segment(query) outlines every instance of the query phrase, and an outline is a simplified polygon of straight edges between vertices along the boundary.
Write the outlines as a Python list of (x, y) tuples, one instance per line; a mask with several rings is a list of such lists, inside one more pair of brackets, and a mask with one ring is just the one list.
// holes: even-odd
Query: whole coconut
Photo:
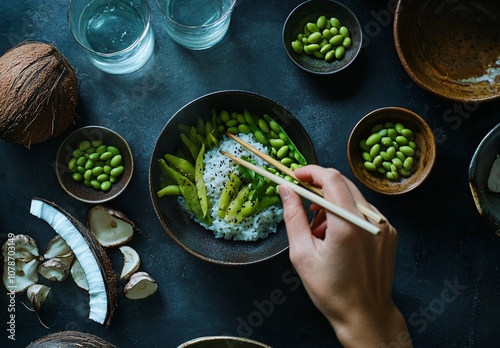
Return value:
[(27, 146), (53, 139), (69, 127), (75, 118), (75, 111), (78, 98), (78, 87), (76, 75), (72, 67), (67, 60), (56, 48), (49, 44), (41, 42), (24, 42), (6, 52), (0, 59), (0, 138), (5, 141), (17, 143)]

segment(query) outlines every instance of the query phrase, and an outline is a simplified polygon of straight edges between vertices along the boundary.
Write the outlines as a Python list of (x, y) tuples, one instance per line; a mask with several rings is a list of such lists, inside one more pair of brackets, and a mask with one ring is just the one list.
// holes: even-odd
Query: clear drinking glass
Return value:
[(222, 40), (228, 30), (232, 13), (236, 0), (157, 0), (157, 3), (166, 20), (166, 29), (170, 37), (181, 46), (193, 50), (200, 50), (210, 48)]
[(147, 0), (70, 0), (68, 8), (68, 20), (70, 29), (77, 42), (85, 49), (92, 63), (100, 69), (108, 73), (115, 74), (130, 73), (139, 69), (148, 61), (154, 51), (154, 34), (150, 25), (150, 8)]

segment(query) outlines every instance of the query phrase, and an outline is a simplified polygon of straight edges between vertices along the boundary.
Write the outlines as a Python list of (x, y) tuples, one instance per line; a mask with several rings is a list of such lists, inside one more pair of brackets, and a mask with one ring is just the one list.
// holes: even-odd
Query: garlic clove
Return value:
[(104, 247), (115, 247), (123, 245), (132, 239), (134, 233), (135, 225), (126, 215), (119, 211), (101, 205), (97, 205), (89, 211), (87, 221), (88, 219), (88, 226), (90, 231)]
[(135, 272), (130, 278), (129, 282), (125, 285), (124, 289), (124, 293), (127, 298), (132, 299), (142, 299), (148, 297), (153, 294), (158, 290), (158, 283), (151, 277), (145, 272)]
[(139, 254), (130, 246), (121, 246), (119, 248), (123, 256), (124, 260), (124, 264), (121, 272), (120, 279), (122, 281), (127, 281), (133, 273), (135, 273), (139, 268), (141, 263)]

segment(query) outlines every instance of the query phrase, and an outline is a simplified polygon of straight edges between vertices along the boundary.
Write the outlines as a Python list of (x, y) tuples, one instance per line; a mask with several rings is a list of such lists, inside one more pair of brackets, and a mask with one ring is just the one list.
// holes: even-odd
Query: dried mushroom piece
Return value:
[(125, 285), (124, 289), (124, 293), (127, 298), (132, 299), (142, 299), (147, 297), (153, 294), (157, 291), (158, 287), (158, 283), (151, 277), (145, 272), (135, 272), (130, 278), (129, 282)]
[[(27, 235), (22, 234), (18, 234), (13, 237), (13, 239), (10, 239), (5, 242), (2, 247), (2, 256), (5, 261), (13, 258), (20, 261), (28, 262), (36, 258), (40, 258), (38, 247), (36, 241), (31, 237)], [(14, 254), (8, 251), (14, 250)]]
[(71, 274), (73, 279), (78, 287), (85, 291), (89, 291), (89, 288), (87, 280), (85, 277), (85, 275), (84, 271), (79, 262), (78, 259), (75, 259), (71, 266), (70, 271)]
[(65, 241), (75, 254), (83, 269), (89, 286), (89, 303), (90, 309), (89, 318), (101, 324), (109, 325), (113, 313), (117, 302), (116, 285), (116, 278), (109, 259), (101, 245), (85, 226), (61, 208), (54, 203), (40, 198), (33, 198), (31, 204), (30, 213), (46, 221)]
[(41, 264), (38, 268), (38, 272), (44, 277), (49, 280), (54, 281), (64, 281), (70, 273), (69, 269), (65, 263), (58, 258), (52, 258), (47, 260)]
[(117, 210), (106, 207), (102, 205), (98, 205), (89, 210), (88, 217), (87, 216), (89, 230), (104, 247), (115, 247), (123, 245), (132, 239), (135, 227), (134, 223), (123, 213)]
[(22, 293), (30, 286), (37, 283), (39, 278), (38, 276), (37, 269), (39, 263), (39, 259), (32, 259), (31, 261), (27, 262), (21, 260), (17, 260), (9, 262), (4, 262), (3, 269), (3, 275), (2, 280), (4, 285), (7, 290), (12, 291), (16, 293)]
[(48, 296), (49, 293), (51, 289), (50, 287), (40, 284), (34, 284), (27, 288), (27, 296), (31, 303), (35, 312), (38, 312)]
[(141, 263), (139, 254), (130, 246), (122, 246), (119, 248), (123, 256), (124, 260), (124, 264), (121, 272), (120, 279), (122, 281), (127, 281), (133, 273), (137, 272), (139, 268)]
[(64, 257), (73, 254), (71, 249), (60, 235), (56, 235), (48, 242), (47, 246), (43, 255), (44, 259), (59, 258)]
[(65, 347), (74, 347), (97, 348), (116, 348), (116, 346), (95, 335), (76, 331), (61, 331), (44, 336), (29, 344), (26, 348), (42, 348)]

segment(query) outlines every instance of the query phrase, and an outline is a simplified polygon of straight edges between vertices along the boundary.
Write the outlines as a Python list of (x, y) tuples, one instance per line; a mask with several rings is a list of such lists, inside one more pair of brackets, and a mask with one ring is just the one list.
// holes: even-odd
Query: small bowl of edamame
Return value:
[(95, 204), (110, 201), (122, 193), (130, 182), (133, 172), (134, 166), (132, 153), (126, 140), (113, 130), (100, 126), (85, 126), (74, 131), (63, 141), (58, 150), (56, 157), (55, 167), (57, 179), (64, 191), (74, 198), (83, 202)]
[(313, 74), (326, 75), (341, 71), (351, 64), (357, 56), (362, 46), (362, 31), (359, 21), (352, 11), (344, 5), (335, 1), (327, 0), (311, 0), (298, 5), (289, 15), (285, 22), (282, 34), (285, 51), (292, 62), (302, 69)]
[(433, 133), (425, 121), (417, 114), (409, 110), (399, 107), (385, 107), (370, 112), (359, 121), (353, 129), (348, 140), (347, 153), (349, 164), (354, 175), (363, 185), (372, 190), (383, 194), (394, 195), (408, 192), (419, 186), (430, 174), (434, 165), (436, 154), (436, 146)]

